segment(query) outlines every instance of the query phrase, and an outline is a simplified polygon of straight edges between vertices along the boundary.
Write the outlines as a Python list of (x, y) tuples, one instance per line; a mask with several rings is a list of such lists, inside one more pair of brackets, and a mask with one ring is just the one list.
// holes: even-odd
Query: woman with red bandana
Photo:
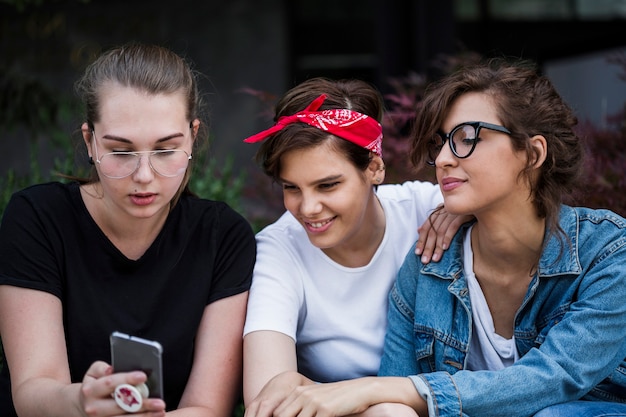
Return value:
[[(412, 181), (399, 185), (380, 185), (385, 177), (385, 167), (382, 157), (382, 119), (383, 102), (379, 92), (367, 83), (355, 80), (337, 81), (316, 77), (289, 90), (277, 104), (274, 126), (245, 140), (249, 143), (263, 141), (257, 156), (265, 173), (282, 186), (286, 214), (257, 235), (257, 255), (244, 332), (244, 395), (247, 417), (271, 416), (276, 406), (293, 390), (304, 385), (329, 382), (377, 374), (381, 356), (386, 325), (387, 296), (406, 253), (418, 237), (418, 228), (442, 201), (438, 186), (427, 182)], [(440, 216), (432, 229), (450, 231), (424, 243), (430, 227), (425, 227), (418, 247), (425, 261), (439, 259), (445, 246), (464, 218)], [(368, 410), (366, 415), (415, 416), (415, 412), (405, 405), (381, 404)]]

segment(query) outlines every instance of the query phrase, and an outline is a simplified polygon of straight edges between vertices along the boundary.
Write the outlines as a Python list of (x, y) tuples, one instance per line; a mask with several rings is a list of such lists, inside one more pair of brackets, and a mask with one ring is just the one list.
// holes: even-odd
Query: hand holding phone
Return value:
[(153, 398), (163, 398), (162, 365), (162, 347), (159, 342), (149, 340), (133, 336), (116, 331), (112, 333), (110, 337), (111, 353), (111, 362), (114, 372), (128, 372), (140, 370), (144, 372), (147, 376), (146, 384), (148, 389), (148, 397)]

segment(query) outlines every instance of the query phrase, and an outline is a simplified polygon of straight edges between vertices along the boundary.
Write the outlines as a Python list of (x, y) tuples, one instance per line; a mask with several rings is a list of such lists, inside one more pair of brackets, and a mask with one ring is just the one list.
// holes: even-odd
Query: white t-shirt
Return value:
[(482, 370), (499, 370), (509, 366), (519, 359), (514, 337), (508, 339), (496, 333), (492, 315), (479, 283), (473, 271), (473, 252), (471, 244), (471, 235), (473, 226), (468, 229), (464, 239), (464, 272), (467, 278), (469, 292), (472, 311), (473, 325), (471, 343), (467, 358), (467, 369), (475, 371)]
[(417, 229), (443, 200), (438, 186), (432, 183), (415, 181), (397, 185), (381, 185), (376, 192), (386, 215), (386, 229), (382, 242), (368, 265), (356, 268), (345, 267), (332, 260), (310, 242), (304, 229), (289, 212), (257, 234), (257, 256), (249, 298), (244, 335), (258, 330), (270, 330), (280, 332), (294, 339), (296, 343), (299, 373), (319, 382), (329, 382), (377, 374), (381, 357), (387, 321), (388, 292), (406, 255), (417, 239)]

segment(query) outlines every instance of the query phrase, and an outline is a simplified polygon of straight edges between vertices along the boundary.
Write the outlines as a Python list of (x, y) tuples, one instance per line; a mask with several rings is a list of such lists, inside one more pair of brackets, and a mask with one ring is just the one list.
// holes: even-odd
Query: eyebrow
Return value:
[[(335, 181), (343, 177), (343, 175), (341, 174), (336, 174), (338, 175), (333, 175), (316, 180), (311, 183), (311, 185), (316, 185)], [(290, 184), (294, 184), (294, 183), (279, 176), (279, 180), (283, 183)]]
[[(129, 144), (133, 144), (131, 140), (126, 138), (114, 135), (105, 135), (101, 137), (101, 139), (105, 139), (112, 140)], [(172, 139), (185, 136), (181, 133), (174, 133), (159, 139), (157, 139), (156, 143), (160, 143), (165, 142)]]

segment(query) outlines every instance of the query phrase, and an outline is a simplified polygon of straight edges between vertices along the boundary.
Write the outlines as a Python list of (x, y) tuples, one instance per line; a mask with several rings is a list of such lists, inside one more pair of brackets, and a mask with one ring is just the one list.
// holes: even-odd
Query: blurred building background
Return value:
[(255, 169), (252, 159), (256, 146), (242, 144), (242, 139), (270, 125), (264, 114), (265, 104), (241, 89), (248, 88), (280, 95), (296, 83), (313, 76), (356, 77), (372, 82), (383, 92), (390, 91), (389, 79), (414, 72), (437, 77), (437, 67), (432, 64), (440, 57), (470, 51), (486, 56), (503, 55), (535, 59), (582, 118), (602, 125), (608, 116), (623, 109), (626, 98), (626, 81), (620, 78), (620, 68), (607, 62), (609, 57), (626, 53), (626, 0), (337, 0), (329, 3), (302, 0), (0, 0), (0, 141), (0, 176), (10, 167), (18, 171), (29, 170), (29, 144), (37, 143), (44, 151), (37, 162), (44, 165), (52, 160), (44, 152), (51, 147), (49, 133), (38, 125), (40, 117), (31, 113), (50, 108), (69, 136), (80, 124), (82, 116), (69, 105), (55, 103), (71, 103), (72, 84), (95, 54), (114, 45), (131, 41), (153, 42), (166, 46), (187, 57), (203, 75), (202, 88), (210, 108), (211, 154), (219, 159), (232, 156), (238, 169)]

